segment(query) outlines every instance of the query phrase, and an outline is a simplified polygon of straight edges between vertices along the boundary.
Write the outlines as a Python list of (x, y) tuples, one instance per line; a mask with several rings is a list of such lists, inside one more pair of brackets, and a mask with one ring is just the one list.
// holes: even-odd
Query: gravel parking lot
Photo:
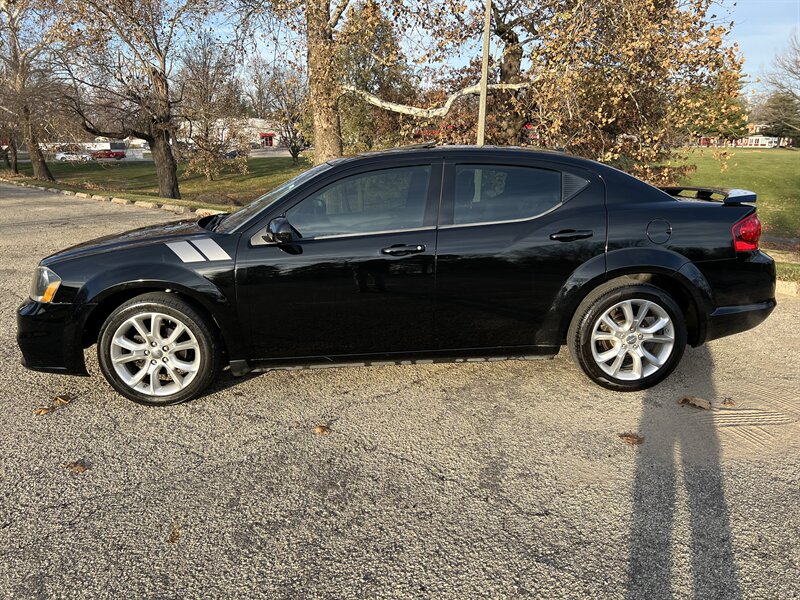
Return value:
[[(678, 370), (668, 381), (649, 392), (619, 395), (592, 385), (562, 352), (555, 360), (283, 371), (236, 379), (225, 374), (209, 395), (188, 404), (162, 409), (143, 408), (116, 395), (100, 376), (90, 350), (91, 379), (33, 373), (21, 368), (15, 340), (15, 309), (28, 293), (32, 271), (40, 257), (73, 243), (138, 226), (175, 219), (171, 214), (0, 185), (0, 337), (8, 355), (0, 371), (0, 597), (176, 597), (357, 598), (597, 597), (798, 598), (800, 588), (800, 300), (782, 296), (773, 317), (756, 329), (688, 352)], [(710, 411), (678, 404), (685, 394), (711, 401)], [(34, 414), (61, 393), (73, 400), (44, 415)], [(640, 435), (640, 444), (626, 443), (623, 433)]]

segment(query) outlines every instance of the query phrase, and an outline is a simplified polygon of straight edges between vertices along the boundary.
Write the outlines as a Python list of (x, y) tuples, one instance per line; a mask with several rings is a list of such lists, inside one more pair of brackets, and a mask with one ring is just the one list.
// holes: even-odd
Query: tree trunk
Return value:
[(339, 92), (336, 77), (332, 31), (329, 23), (330, 17), (330, 0), (308, 0), (306, 10), (307, 40), (307, 58), (310, 94), (313, 114), (314, 132), (314, 157), (317, 164), (342, 156), (342, 144), (338, 100)]
[(153, 159), (157, 176), (160, 196), (166, 198), (180, 199), (179, 187), (177, 173), (177, 164), (170, 143), (170, 136), (168, 131), (162, 131), (156, 133), (153, 138), (149, 140)]
[[(496, 143), (510, 145), (518, 145), (521, 130), (525, 123), (525, 116), (519, 105), (518, 91), (507, 91), (496, 96), (495, 107), (499, 131)], [(496, 25), (496, 32), (505, 45), (503, 58), (500, 64), (500, 82), (504, 84), (513, 84), (521, 81), (523, 50), (516, 32), (511, 28), (504, 25)]]
[(37, 138), (32, 121), (29, 107), (24, 104), (22, 109), (24, 125), (25, 139), (28, 150), (32, 166), (34, 179), (42, 181), (55, 181), (55, 180), (46, 162)]
[(0, 154), (2, 157), (2, 165), (5, 170), (11, 170), (11, 165), (9, 159), (9, 148), (4, 149), (0, 148)]
[(10, 155), (10, 168), (13, 174), (17, 175), (19, 174), (18, 161), (18, 156), (16, 140), (10, 137), (8, 148)]

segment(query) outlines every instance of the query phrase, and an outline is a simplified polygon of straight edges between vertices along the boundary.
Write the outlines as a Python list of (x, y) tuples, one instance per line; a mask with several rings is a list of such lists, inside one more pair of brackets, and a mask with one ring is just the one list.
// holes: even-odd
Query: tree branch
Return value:
[(335, 8), (333, 13), (329, 20), (328, 25), (330, 29), (334, 29), (338, 23), (346, 9), (349, 4), (350, 0), (341, 0)]
[[(473, 85), (460, 90), (449, 96), (444, 105), (437, 108), (419, 108), (384, 100), (366, 91), (358, 89), (351, 85), (342, 85), (343, 92), (356, 94), (372, 105), (393, 112), (408, 115), (419, 118), (437, 118), (446, 116), (457, 99), (469, 95), (476, 95), (480, 93), (480, 85)], [(490, 91), (517, 90), (529, 88), (533, 81), (517, 83), (490, 84), (486, 87)]]

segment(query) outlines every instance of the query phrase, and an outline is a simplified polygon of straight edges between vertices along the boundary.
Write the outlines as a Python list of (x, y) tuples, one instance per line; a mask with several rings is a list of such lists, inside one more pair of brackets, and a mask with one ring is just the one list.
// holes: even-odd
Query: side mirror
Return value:
[(276, 217), (269, 222), (267, 229), (267, 234), (271, 237), (273, 242), (281, 244), (293, 242), (294, 236), (293, 230), (287, 218), (285, 217)]

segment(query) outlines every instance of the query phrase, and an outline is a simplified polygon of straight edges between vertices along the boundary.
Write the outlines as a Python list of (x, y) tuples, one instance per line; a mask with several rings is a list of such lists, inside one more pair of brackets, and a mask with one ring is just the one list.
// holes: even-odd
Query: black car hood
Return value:
[(176, 238), (184, 238), (202, 234), (208, 235), (209, 231), (200, 226), (196, 220), (184, 220), (171, 223), (144, 227), (122, 233), (102, 237), (73, 246), (51, 255), (42, 260), (42, 265), (48, 265), (59, 261), (94, 255), (100, 253), (143, 246)]

